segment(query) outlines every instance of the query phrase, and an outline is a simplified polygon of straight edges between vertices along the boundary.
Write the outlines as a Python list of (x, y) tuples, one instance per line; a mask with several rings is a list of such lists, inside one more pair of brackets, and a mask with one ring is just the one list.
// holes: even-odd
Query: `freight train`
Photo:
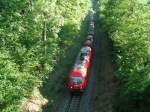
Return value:
[(86, 39), (76, 59), (74, 66), (72, 68), (67, 80), (67, 86), (70, 91), (84, 91), (86, 88), (87, 84), (87, 80), (89, 68), (91, 62), (92, 54), (92, 50), (93, 52), (92, 48), (94, 39), (94, 21), (93, 17), (94, 15), (92, 12), (90, 16), (89, 27), (88, 34)]

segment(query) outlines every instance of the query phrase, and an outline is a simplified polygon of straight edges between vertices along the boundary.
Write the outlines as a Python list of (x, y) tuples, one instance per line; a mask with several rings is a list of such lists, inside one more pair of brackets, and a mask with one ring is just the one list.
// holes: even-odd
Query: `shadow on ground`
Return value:
[(113, 46), (112, 42), (110, 38), (108, 38), (108, 34), (101, 29), (101, 27), (97, 25), (96, 28), (96, 34), (95, 51), (95, 61), (96, 59), (94, 66), (94, 75), (95, 75), (93, 91), (92, 98), (92, 105), (91, 112), (114, 112), (113, 105), (114, 101), (114, 97), (116, 90), (116, 84), (114, 80), (113, 67), (113, 62), (112, 64), (113, 58), (113, 54), (112, 52)]

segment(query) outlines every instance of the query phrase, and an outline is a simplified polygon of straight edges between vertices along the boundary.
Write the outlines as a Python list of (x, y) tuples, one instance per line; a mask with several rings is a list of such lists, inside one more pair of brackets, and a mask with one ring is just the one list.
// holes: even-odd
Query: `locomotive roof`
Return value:
[(71, 76), (85, 76), (86, 74), (86, 69), (83, 67), (82, 69), (78, 69), (74, 67), (74, 69), (73, 67), (70, 75)]

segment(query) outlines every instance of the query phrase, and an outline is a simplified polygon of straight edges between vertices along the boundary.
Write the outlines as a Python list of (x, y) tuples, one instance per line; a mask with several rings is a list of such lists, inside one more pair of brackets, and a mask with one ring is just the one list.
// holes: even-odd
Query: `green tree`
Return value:
[(100, 22), (102, 20), (103, 28), (106, 30), (113, 41), (114, 45), (115, 51), (114, 51), (117, 58), (116, 60), (117, 68), (115, 72), (116, 77), (120, 83), (120, 89), (118, 90), (117, 97), (117, 108), (118, 112), (149, 112), (150, 110), (148, 103), (149, 105), (149, 86), (150, 88), (149, 78), (150, 68), (149, 70), (150, 62), (150, 51), (149, 53), (150, 43), (149, 35), (150, 29), (149, 27), (150, 23), (150, 5), (149, 0), (118, 0), (114, 1), (110, 0), (105, 1), (103, 0), (99, 2), (98, 17)]
[(75, 37), (79, 33), (81, 24), (87, 13), (89, 8), (90, 4), (89, 0), (10, 0), (1, 0), (0, 3), (0, 85), (0, 111), (5, 112), (15, 112), (19, 111), (18, 106), (24, 97), (28, 97), (31, 93), (34, 86), (39, 86), (45, 78), (47, 78), (49, 72), (51, 72), (57, 61), (62, 54), (63, 57), (63, 54), (68, 47), (71, 46)]

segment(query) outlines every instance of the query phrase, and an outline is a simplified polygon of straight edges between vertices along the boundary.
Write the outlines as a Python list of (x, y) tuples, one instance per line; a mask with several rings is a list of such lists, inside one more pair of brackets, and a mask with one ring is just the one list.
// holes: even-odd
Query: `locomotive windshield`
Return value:
[(72, 82), (75, 83), (81, 83), (82, 81), (82, 77), (72, 77)]

